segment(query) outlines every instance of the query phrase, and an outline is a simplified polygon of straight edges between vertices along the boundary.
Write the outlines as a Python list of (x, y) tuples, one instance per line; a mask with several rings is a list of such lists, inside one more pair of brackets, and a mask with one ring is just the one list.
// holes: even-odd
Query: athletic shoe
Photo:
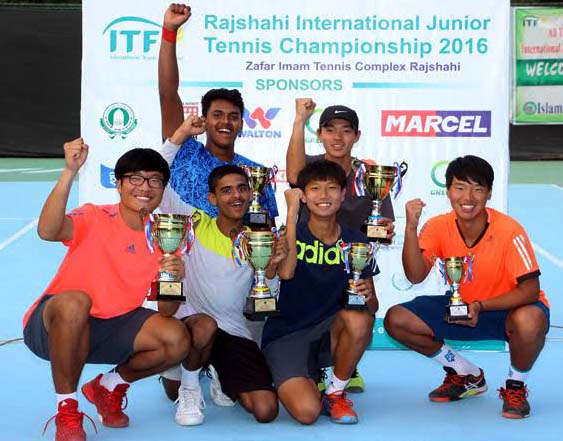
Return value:
[(195, 389), (191, 389), (183, 385), (181, 385), (178, 392), (177, 407), (175, 418), (176, 423), (183, 426), (189, 426), (202, 424), (204, 420), (204, 415), (202, 411), (205, 407), (205, 402), (202, 396), (201, 389), (199, 388)]
[(441, 386), (430, 392), (429, 397), (431, 401), (438, 402), (446, 402), (455, 401), (483, 393), (488, 390), (486, 383), (483, 370), (480, 369), (480, 376), (466, 375), (458, 375), (454, 369), (450, 367), (443, 367), (446, 372), (446, 376)]
[(210, 379), (210, 394), (211, 398), (215, 405), (223, 407), (230, 407), (235, 405), (236, 403), (223, 393), (220, 381), (217, 373), (215, 369), (212, 365), (209, 365), (207, 369), (207, 375)]
[(49, 419), (46, 423), (43, 430), (43, 436), (49, 424), (54, 418), (56, 426), (56, 430), (55, 441), (86, 441), (86, 434), (83, 428), (83, 417), (86, 416), (93, 425), (97, 434), (97, 428), (93, 420), (88, 415), (78, 411), (78, 402), (73, 399), (67, 399), (60, 402), (58, 406), (58, 410), (57, 414)]
[(329, 368), (322, 368), (318, 369), (318, 376), (317, 385), (318, 389), (321, 393), (325, 391), (326, 390), (326, 386), (325, 382), (328, 378), (328, 374), (327, 372)]
[(365, 386), (364, 381), (362, 377), (357, 369), (355, 369), (345, 389), (347, 393), (363, 393), (365, 389)]
[[(103, 374), (99, 374), (96, 378), (83, 385), (81, 390), (84, 395), (91, 403), (95, 405), (98, 413), (98, 417), (104, 426), (113, 428), (126, 427), (129, 425), (129, 417), (122, 412), (127, 406), (127, 400), (126, 393), (129, 387), (129, 384), (118, 384), (111, 392), (99, 383)], [(126, 404), (122, 407), (123, 398)]]
[(501, 387), (499, 390), (499, 397), (504, 401), (502, 411), (502, 416), (506, 418), (515, 419), (519, 419), (528, 417), (530, 412), (530, 406), (527, 400), (528, 393), (526, 385), (522, 381), (508, 380), (506, 382), (506, 389)]
[(330, 416), (330, 421), (339, 424), (356, 424), (358, 421), (358, 415), (352, 408), (353, 404), (351, 400), (347, 399), (345, 391), (339, 391), (329, 394), (323, 394), (322, 399), (322, 406), (323, 414)]

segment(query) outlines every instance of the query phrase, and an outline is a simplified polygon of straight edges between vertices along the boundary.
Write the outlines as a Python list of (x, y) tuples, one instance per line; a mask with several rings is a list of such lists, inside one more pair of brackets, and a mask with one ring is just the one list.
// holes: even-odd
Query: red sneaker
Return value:
[[(126, 393), (129, 387), (127, 384), (118, 384), (113, 391), (110, 391), (100, 384), (102, 374), (99, 374), (96, 378), (87, 383), (82, 386), (82, 392), (87, 399), (96, 406), (99, 418), (103, 425), (114, 428), (125, 427), (129, 426), (129, 417), (123, 411), (127, 406), (127, 400)], [(123, 398), (126, 404), (122, 407)]]
[(358, 415), (352, 408), (353, 404), (351, 400), (347, 399), (345, 391), (339, 391), (329, 394), (323, 395), (322, 400), (322, 410), (324, 414), (329, 416), (331, 422), (341, 424), (356, 424), (358, 421)]
[(43, 430), (43, 436), (49, 424), (54, 418), (56, 426), (56, 430), (55, 441), (86, 441), (86, 434), (83, 428), (83, 417), (86, 416), (92, 423), (97, 434), (97, 429), (95, 424), (89, 416), (83, 413), (78, 411), (78, 402), (73, 399), (67, 399), (60, 402), (58, 406), (58, 410), (57, 414), (49, 419), (46, 423)]

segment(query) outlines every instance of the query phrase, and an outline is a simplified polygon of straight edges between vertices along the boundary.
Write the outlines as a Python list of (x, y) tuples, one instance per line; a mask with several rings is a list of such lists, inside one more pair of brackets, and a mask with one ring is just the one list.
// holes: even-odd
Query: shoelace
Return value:
[[(121, 413), (121, 411), (127, 408), (128, 404), (128, 400), (126, 395), (129, 385), (124, 384), (120, 384), (115, 387), (113, 391), (109, 392), (107, 397), (108, 409), (113, 413)], [(122, 406), (124, 398), (125, 400), (125, 404), (126, 405)]]
[(456, 374), (446, 373), (446, 376), (444, 380), (442, 385), (436, 390), (441, 391), (448, 388), (451, 385), (463, 386), (465, 380), (465, 376), (463, 376)]
[(331, 405), (331, 409), (336, 410), (345, 410), (353, 407), (353, 402), (346, 398), (346, 392), (335, 392), (326, 396), (329, 401), (330, 399)]
[(98, 432), (97, 427), (95, 423), (91, 417), (83, 412), (79, 412), (75, 407), (69, 406), (68, 405), (69, 409), (67, 411), (63, 410), (54, 415), (50, 418), (46, 422), (42, 432), (43, 437), (51, 421), (53, 421), (58, 415), (60, 420), (64, 426), (74, 429), (79, 429), (82, 425), (82, 420), (84, 416), (90, 421), (93, 426), (96, 434)]
[(506, 389), (502, 388), (498, 389), (499, 394), (499, 398), (507, 401), (510, 407), (520, 407), (526, 399), (528, 395), (528, 391), (525, 385), (522, 389), (514, 389), (508, 388)]
[(197, 390), (180, 387), (179, 394), (177, 399), (175, 403), (179, 405), (182, 412), (185, 412), (191, 408), (196, 407), (200, 409), (205, 409), (206, 404), (202, 396), (200, 391)]

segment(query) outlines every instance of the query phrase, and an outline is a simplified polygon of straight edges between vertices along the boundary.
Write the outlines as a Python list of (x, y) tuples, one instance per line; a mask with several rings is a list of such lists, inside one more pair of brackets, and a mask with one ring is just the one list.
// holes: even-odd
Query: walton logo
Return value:
[(101, 185), (105, 188), (116, 188), (116, 180), (115, 176), (114, 169), (101, 164), (100, 167), (100, 177)]
[(108, 133), (109, 137), (112, 139), (118, 136), (125, 139), (130, 132), (134, 130), (137, 125), (137, 119), (136, 119), (132, 108), (126, 104), (122, 103), (113, 103), (106, 108), (100, 121), (100, 124), (104, 130)]
[(383, 110), (381, 124), (381, 135), (388, 137), (491, 137), (491, 111), (445, 111), (423, 110), (407, 110), (387, 111)]
[[(243, 117), (244, 121), (250, 130), (243, 130), (239, 133), (239, 137), (260, 138), (281, 138), (281, 131), (277, 130), (269, 130), (272, 124), (271, 122), (278, 114), (281, 109), (279, 108), (270, 108), (265, 113), (263, 108), (257, 106), (251, 114), (248, 109), (244, 109)], [(257, 129), (259, 124), (264, 130)]]

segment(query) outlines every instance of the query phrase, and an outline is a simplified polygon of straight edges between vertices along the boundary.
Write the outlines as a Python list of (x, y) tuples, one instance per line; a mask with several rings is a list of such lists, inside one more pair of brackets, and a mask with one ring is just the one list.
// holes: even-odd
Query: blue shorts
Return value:
[[(510, 310), (484, 311), (479, 314), (479, 319), (476, 327), (470, 327), (462, 325), (447, 323), (444, 319), (445, 312), (450, 299), (450, 295), (432, 295), (430, 296), (420, 296), (408, 302), (399, 304), (413, 313), (429, 326), (428, 327), (434, 332), (434, 340), (441, 341), (445, 339), (465, 341), (496, 340), (502, 340), (507, 341), (506, 330), (506, 320)], [(539, 301), (533, 304), (540, 308), (545, 314), (549, 326), (550, 314), (550, 310), (541, 302)]]

